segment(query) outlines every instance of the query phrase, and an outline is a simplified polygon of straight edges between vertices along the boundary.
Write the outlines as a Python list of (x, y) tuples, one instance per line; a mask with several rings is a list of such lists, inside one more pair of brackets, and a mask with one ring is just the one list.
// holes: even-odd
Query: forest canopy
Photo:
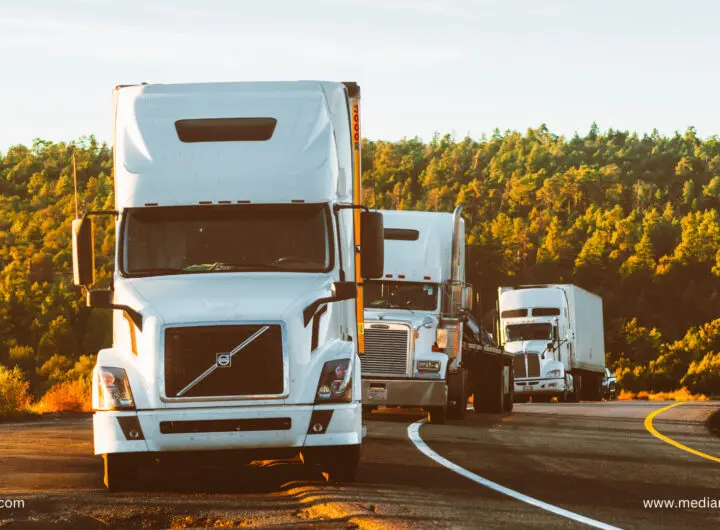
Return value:
[[(428, 143), (416, 138), (392, 142), (363, 140), (364, 204), (374, 208), (452, 211), (458, 203), (464, 206), (468, 246), (467, 278), (481, 292), (489, 324), (498, 286), (539, 282), (574, 283), (603, 297), (608, 365), (617, 371), (625, 388), (636, 390), (671, 390), (684, 386), (701, 393), (720, 389), (720, 321), (717, 308), (720, 282), (720, 138), (700, 139), (692, 128), (669, 137), (654, 132), (648, 135), (592, 127), (585, 136), (559, 137), (543, 126), (523, 132), (508, 131), (477, 139), (436, 136)], [(111, 148), (88, 136), (70, 144), (36, 140), (31, 147), (16, 145), (0, 155), (0, 365), (19, 368), (37, 395), (59, 382), (88, 376), (97, 350), (111, 343), (111, 317), (106, 310), (88, 311), (80, 290), (72, 285), (70, 225), (75, 213), (71, 157), (76, 156), (80, 211), (114, 209)], [(95, 224), (100, 279), (109, 277), (114, 241), (109, 221)]]

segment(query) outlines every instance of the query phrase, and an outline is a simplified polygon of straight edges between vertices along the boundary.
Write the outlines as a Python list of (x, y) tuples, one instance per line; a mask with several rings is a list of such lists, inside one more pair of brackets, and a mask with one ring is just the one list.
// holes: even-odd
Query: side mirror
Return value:
[(361, 270), (363, 278), (379, 278), (383, 276), (384, 272), (384, 232), (383, 217), (380, 212), (373, 212), (363, 211), (360, 216), (361, 220)]
[(548, 342), (547, 345), (547, 351), (554, 351), (554, 343), (552, 342)]
[(341, 282), (333, 282), (331, 289), (332, 293), (332, 298), (338, 301), (353, 299), (357, 298), (358, 289), (357, 288), (357, 284), (355, 282), (347, 281)]
[(103, 309), (113, 309), (113, 291), (108, 289), (93, 289), (87, 291), (86, 303), (88, 307)]
[(94, 234), (92, 219), (88, 217), (81, 219), (76, 219), (72, 221), (72, 242), (73, 264), (73, 281), (75, 285), (88, 287), (94, 284), (95, 280)]
[(566, 340), (569, 341), (573, 341), (575, 338), (574, 332), (571, 330), (567, 330), (566, 335)]
[(473, 306), (473, 290), (472, 286), (464, 286), (462, 292), (462, 298), (461, 303), (463, 311), (471, 311)]

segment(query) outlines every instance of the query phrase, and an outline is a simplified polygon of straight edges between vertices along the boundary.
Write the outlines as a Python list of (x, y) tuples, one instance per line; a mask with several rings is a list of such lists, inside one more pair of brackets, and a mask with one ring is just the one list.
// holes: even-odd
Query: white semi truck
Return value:
[[(115, 212), (87, 212), (73, 223), (74, 282), (86, 288), (89, 307), (114, 309), (113, 346), (99, 352), (93, 377), (94, 451), (104, 457), (105, 485), (110, 489), (132, 488), (140, 468), (153, 461), (203, 455), (232, 460), (298, 456), (320, 467), (336, 480), (352, 480), (358, 463), (362, 432), (360, 360), (363, 328), (361, 277), (382, 277), (383, 255), (382, 215), (360, 208), (359, 88), (355, 83), (299, 82), (169, 84), (122, 86), (114, 90), (115, 132), (114, 148)], [(95, 289), (93, 217), (109, 214), (114, 223), (116, 242), (111, 289)]]
[(562, 284), (499, 287), (498, 306), (500, 327), (499, 334), (506, 350), (515, 353), (515, 396), (517, 401), (524, 401), (531, 397), (533, 401), (546, 401), (555, 396), (561, 401), (600, 400), (602, 396), (601, 387), (605, 369), (605, 351), (603, 325), (602, 298), (574, 285)]
[(512, 409), (512, 356), (491, 345), (485, 332), (469, 312), (472, 308), (473, 290), (465, 281), (465, 231), (460, 206), (452, 213), (408, 211), (382, 211), (385, 229), (385, 278), (365, 282), (366, 349), (361, 361), (363, 378), (363, 405), (367, 413), (380, 406), (419, 407), (428, 411), (431, 423), (444, 423), (445, 418), (463, 419), (469, 396), (474, 395), (474, 410), (500, 413)]

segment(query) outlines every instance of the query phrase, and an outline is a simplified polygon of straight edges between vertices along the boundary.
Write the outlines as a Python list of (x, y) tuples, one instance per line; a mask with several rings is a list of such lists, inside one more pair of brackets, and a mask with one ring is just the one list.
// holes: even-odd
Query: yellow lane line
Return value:
[(720, 462), (720, 458), (716, 457), (694, 449), (680, 443), (662, 434), (656, 430), (653, 424), (653, 420), (657, 415), (674, 407), (684, 404), (685, 402), (678, 402), (668, 406), (655, 410), (646, 417), (644, 421), (645, 428), (655, 437), (673, 446), (690, 453), (707, 459), (716, 462)]

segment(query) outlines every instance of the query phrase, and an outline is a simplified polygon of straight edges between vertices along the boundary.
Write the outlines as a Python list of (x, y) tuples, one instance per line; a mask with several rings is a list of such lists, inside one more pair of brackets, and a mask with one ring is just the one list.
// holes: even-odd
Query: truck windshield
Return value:
[(541, 323), (536, 324), (526, 324), (508, 325), (506, 328), (506, 340), (509, 342), (516, 341), (539, 340), (552, 340), (552, 328), (551, 324)]
[(327, 272), (333, 267), (330, 208), (323, 204), (294, 204), (290, 205), (245, 205), (137, 208), (126, 210), (123, 221), (122, 256), (122, 272), (129, 276), (144, 276), (217, 272), (252, 271)]
[(430, 283), (365, 281), (364, 286), (364, 306), (368, 309), (391, 308), (418, 310), (433, 310), (437, 309), (438, 291), (438, 285)]

